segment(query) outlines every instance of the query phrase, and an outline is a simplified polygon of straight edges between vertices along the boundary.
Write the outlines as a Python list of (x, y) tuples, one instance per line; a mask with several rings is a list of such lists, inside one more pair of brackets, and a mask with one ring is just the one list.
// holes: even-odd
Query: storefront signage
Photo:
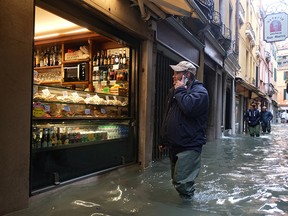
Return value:
[(280, 13), (270, 14), (265, 17), (264, 20), (264, 40), (267, 42), (272, 42), (281, 41), (285, 40), (288, 36), (288, 16), (286, 13), (282, 12)]

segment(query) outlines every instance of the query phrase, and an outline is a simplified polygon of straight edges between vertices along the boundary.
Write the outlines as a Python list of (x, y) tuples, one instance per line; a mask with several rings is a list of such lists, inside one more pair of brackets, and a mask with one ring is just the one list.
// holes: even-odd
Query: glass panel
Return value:
[(91, 121), (85, 122), (81, 121), (77, 122), (62, 122), (54, 123), (34, 124), (32, 127), (32, 149), (54, 148), (55, 147), (59, 148), (67, 146), (74, 146), (86, 144), (94, 144), (103, 141), (128, 138), (129, 134), (129, 120), (125, 121), (119, 122), (99, 122)]

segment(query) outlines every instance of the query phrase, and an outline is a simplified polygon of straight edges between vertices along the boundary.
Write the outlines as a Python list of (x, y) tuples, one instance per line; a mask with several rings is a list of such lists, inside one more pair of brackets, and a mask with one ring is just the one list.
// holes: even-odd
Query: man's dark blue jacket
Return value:
[(261, 111), (260, 116), (261, 116), (260, 121), (261, 121), (266, 124), (273, 119), (273, 116), (271, 112), (269, 111)]
[(209, 102), (209, 98), (207, 90), (203, 86), (199, 81), (195, 80), (186, 87), (178, 87), (177, 89), (171, 88), (167, 97), (167, 105), (163, 121), (159, 143), (164, 145), (170, 147), (174, 148), (180, 151), (185, 150), (195, 150), (201, 153), (202, 145), (206, 143), (206, 128), (208, 116)]

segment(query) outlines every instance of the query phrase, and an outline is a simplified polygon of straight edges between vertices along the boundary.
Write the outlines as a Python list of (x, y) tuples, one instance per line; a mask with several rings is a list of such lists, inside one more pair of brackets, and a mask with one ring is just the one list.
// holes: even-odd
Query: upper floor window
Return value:
[(283, 94), (284, 98), (282, 99), (287, 100), (288, 100), (288, 94), (286, 90), (286, 89), (287, 88), (283, 89)]
[(286, 71), (285, 70), (283, 79), (286, 80), (288, 77), (288, 71)]

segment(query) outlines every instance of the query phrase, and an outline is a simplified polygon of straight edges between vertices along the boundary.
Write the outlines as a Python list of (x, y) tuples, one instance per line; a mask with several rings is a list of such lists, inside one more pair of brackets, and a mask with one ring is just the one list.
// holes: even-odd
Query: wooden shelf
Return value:
[(85, 59), (73, 60), (68, 60), (62, 61), (62, 64), (72, 64), (76, 63), (89, 62), (90, 60), (90, 58)]
[(76, 81), (72, 82), (62, 82), (62, 85), (88, 85), (89, 83), (89, 81)]
[(61, 68), (61, 65), (56, 65), (54, 66), (48, 66), (38, 67), (34, 67), (34, 70), (45, 70), (50, 69)]

